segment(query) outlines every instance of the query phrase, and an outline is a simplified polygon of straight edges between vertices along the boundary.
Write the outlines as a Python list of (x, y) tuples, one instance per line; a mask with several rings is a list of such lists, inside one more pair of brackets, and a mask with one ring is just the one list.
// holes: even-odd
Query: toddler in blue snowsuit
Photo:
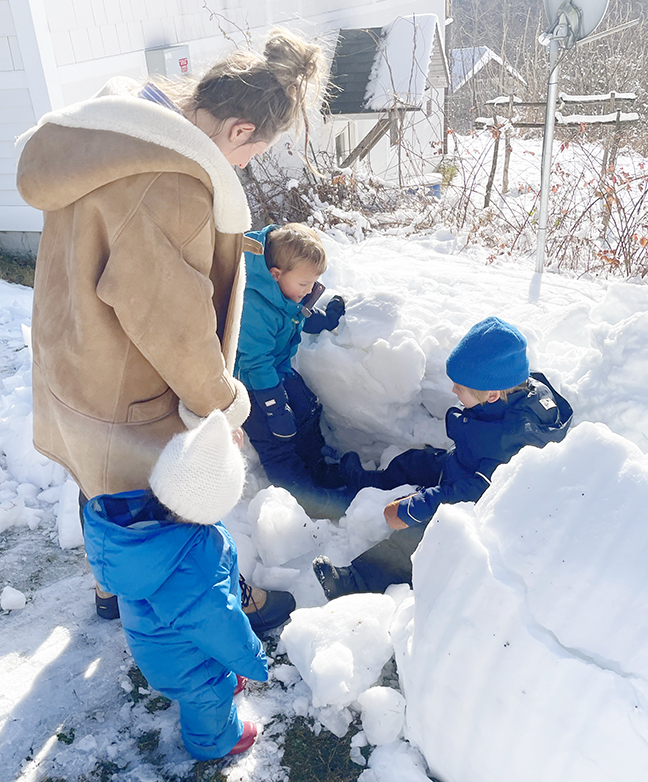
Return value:
[(85, 505), (85, 539), (87, 556), (96, 579), (119, 598), (122, 623), (133, 658), (152, 687), (180, 703), (181, 737), (190, 754), (201, 761), (243, 752), (253, 744), (257, 733), (254, 722), (241, 723), (232, 696), (243, 688), (246, 678), (265, 681), (268, 677), (266, 655), (241, 606), (236, 545), (219, 519), (236, 504), (243, 488), (245, 473), (242, 457), (232, 438), (232, 430), (223, 412), (216, 410), (192, 430), (175, 436), (163, 450), (149, 481), (152, 489), (97, 496)]
[(312, 565), (328, 599), (355, 592), (382, 592), (392, 583), (411, 582), (411, 556), (423, 536), (426, 526), (442, 503), (476, 502), (487, 489), (497, 466), (507, 462), (525, 445), (541, 446), (564, 439), (574, 412), (568, 402), (556, 392), (542, 373), (529, 373), (525, 338), (515, 327), (495, 317), (489, 317), (473, 326), (451, 353), (445, 366), (462, 407), (450, 407), (446, 414), (446, 432), (455, 445), (448, 451), (436, 448), (412, 449), (394, 458), (383, 472), (362, 470), (358, 455), (351, 451), (342, 458), (341, 469), (349, 485), (358, 490), (369, 485), (388, 490), (407, 483), (426, 487), (385, 507), (385, 520), (394, 531), (391, 536), (354, 559), (349, 567), (335, 567), (326, 556), (318, 557)]
[(317, 398), (290, 364), (300, 342), (302, 330), (314, 334), (336, 328), (344, 311), (344, 303), (340, 296), (334, 296), (323, 311), (303, 308), (303, 303), (326, 268), (326, 254), (320, 238), (314, 230), (301, 224), (293, 223), (279, 227), (272, 225), (246, 236), (258, 242), (258, 253), (246, 251), (246, 284), (235, 373), (250, 392), (252, 411), (243, 427), (256, 451), (270, 481), (289, 490), (311, 516), (331, 518), (340, 517), (351, 499), (343, 490), (338, 467), (327, 463), (322, 452), (325, 445), (320, 426), (322, 408)]

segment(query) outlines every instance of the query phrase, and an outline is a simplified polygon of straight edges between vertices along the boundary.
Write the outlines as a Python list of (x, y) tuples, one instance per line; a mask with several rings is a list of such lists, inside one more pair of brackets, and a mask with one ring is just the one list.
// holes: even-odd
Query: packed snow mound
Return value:
[(384, 666), (392, 657), (393, 647), (388, 630), (397, 605), (389, 595), (367, 594), (355, 594), (338, 598), (321, 607), (299, 609), (293, 612), (289, 623), (280, 635), (290, 659), (311, 689), (313, 705), (317, 707), (331, 705), (342, 709), (355, 701), (362, 692), (376, 683)]
[(401, 694), (391, 687), (377, 686), (370, 688), (358, 696), (358, 702), (361, 708), (362, 727), (368, 742), (373, 745), (383, 745), (391, 743), (399, 737), (404, 723), (405, 700)]
[(350, 505), (345, 515), (340, 521), (340, 527), (347, 532), (350, 555), (348, 561), (336, 563), (346, 565), (354, 558), (381, 541), (390, 536), (391, 530), (384, 520), (384, 507), (394, 500), (415, 492), (417, 487), (410, 485), (404, 485), (391, 490), (383, 490), (375, 488), (365, 488), (360, 490)]
[(368, 768), (358, 778), (358, 782), (430, 782), (425, 767), (425, 762), (417, 750), (407, 743), (403, 741), (377, 747), (372, 753), (368, 763)]
[(313, 534), (317, 528), (291, 494), (283, 488), (272, 486), (260, 491), (248, 506), (248, 520), (252, 527), (252, 537), (264, 565), (268, 567), (279, 566), (313, 549), (314, 545)]
[(648, 629), (644, 621), (648, 608), (648, 583), (645, 578), (648, 544), (645, 508), (648, 503), (648, 459), (637, 447), (600, 424), (582, 423), (562, 442), (542, 449), (526, 448), (496, 472), (491, 489), (477, 505), (443, 506), (414, 556), (414, 598), (402, 602), (392, 629), (401, 679), (407, 703), (405, 736), (421, 749), (433, 774), (451, 782), (542, 782), (607, 782), (611, 779), (640, 782), (648, 765)]
[(59, 543), (62, 549), (74, 548), (84, 545), (83, 531), (79, 514), (79, 489), (74, 481), (68, 479), (63, 486), (60, 496), (57, 517), (57, 527)]

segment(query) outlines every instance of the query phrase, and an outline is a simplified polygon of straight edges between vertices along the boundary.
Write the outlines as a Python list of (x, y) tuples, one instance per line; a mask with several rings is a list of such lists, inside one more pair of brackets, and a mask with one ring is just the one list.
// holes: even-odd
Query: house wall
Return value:
[(337, 28), (367, 25), (378, 26), (386, 24), (399, 14), (435, 12), (443, 19), (444, 0), (358, 0), (350, 9), (348, 0), (219, 0), (114, 0), (0, 0), (0, 232), (38, 232), (43, 224), (40, 213), (24, 204), (15, 187), (14, 140), (46, 112), (91, 97), (111, 76), (122, 75), (143, 79), (147, 74), (145, 48), (182, 43), (189, 45), (192, 72), (198, 75), (220, 52), (243, 40), (243, 31), (250, 31), (254, 38), (275, 24), (287, 24), (301, 29), (307, 35), (333, 41)]

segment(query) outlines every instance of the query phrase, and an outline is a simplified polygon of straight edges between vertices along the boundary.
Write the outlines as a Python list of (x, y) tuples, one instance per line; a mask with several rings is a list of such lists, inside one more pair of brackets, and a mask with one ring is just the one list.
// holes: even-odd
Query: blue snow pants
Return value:
[[(203, 652), (181, 633), (161, 626), (150, 606), (143, 601), (136, 601), (140, 605), (133, 605), (121, 596), (119, 603), (122, 622), (131, 652), (137, 664), (150, 685), (167, 697), (179, 701), (182, 740), (189, 753), (199, 761), (224, 757), (239, 740), (243, 731), (243, 724), (238, 717), (233, 695), (237, 683), (236, 674)], [(238, 579), (238, 571), (231, 576)]]
[(293, 438), (281, 439), (275, 436), (270, 429), (265, 412), (251, 394), (251, 413), (243, 427), (258, 454), (267, 476), (272, 483), (290, 491), (310, 516), (325, 518), (339, 518), (347, 508), (353, 496), (343, 489), (325, 488), (332, 467), (325, 462), (323, 451), (326, 445), (320, 426), (322, 407), (317, 398), (296, 371), (282, 379), (295, 420), (297, 432)]

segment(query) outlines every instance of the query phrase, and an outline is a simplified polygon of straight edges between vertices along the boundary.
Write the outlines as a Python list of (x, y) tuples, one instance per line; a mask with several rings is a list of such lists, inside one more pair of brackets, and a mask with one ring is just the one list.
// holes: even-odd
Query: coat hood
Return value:
[(161, 587), (178, 568), (201, 537), (209, 534), (209, 527), (188, 524), (171, 520), (169, 511), (163, 507), (150, 491), (135, 491), (112, 495), (101, 495), (90, 500), (86, 506), (84, 534), (88, 560), (96, 577), (102, 588), (131, 600), (147, 599)]
[(250, 215), (245, 194), (234, 170), (213, 141), (183, 116), (158, 104), (135, 96), (139, 86), (135, 80), (119, 77), (110, 81), (97, 97), (44, 115), (35, 127), (23, 134), (16, 142), (18, 161), (17, 187), (21, 195), (28, 204), (44, 211), (52, 211), (66, 207), (99, 187), (134, 174), (149, 172), (175, 172), (189, 174), (202, 180), (213, 193), (215, 226), (221, 233), (242, 233), (250, 228)]

